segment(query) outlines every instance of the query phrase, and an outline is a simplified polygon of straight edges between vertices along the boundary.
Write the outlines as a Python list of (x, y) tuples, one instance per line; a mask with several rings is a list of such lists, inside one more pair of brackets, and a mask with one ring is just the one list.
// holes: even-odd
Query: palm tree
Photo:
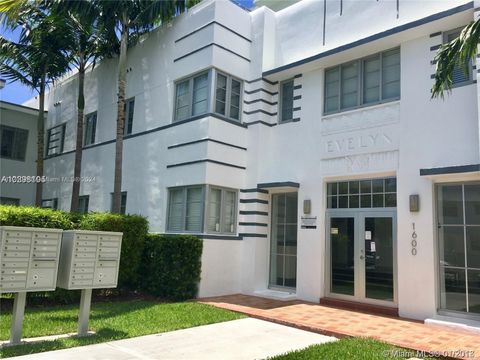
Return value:
[(480, 41), (480, 18), (465, 27), (461, 32), (459, 36), (448, 43), (441, 46), (438, 51), (435, 57), (436, 65), (436, 70), (432, 92), (432, 98), (444, 97), (444, 91), (450, 91), (452, 86), (452, 75), (455, 68), (460, 65), (466, 73), (477, 52), (477, 48)]
[(119, 51), (118, 56), (119, 60), (117, 77), (118, 83), (118, 92), (116, 138), (115, 155), (114, 186), (112, 204), (112, 212), (120, 214), (121, 202), (122, 174), (123, 146), (125, 115), (126, 71), (127, 50), (128, 46), (134, 45), (140, 37), (151, 30), (156, 26), (169, 20), (187, 8), (198, 1), (170, 0), (159, 1), (157, 0), (119, 0), (115, 1), (107, 0), (98, 0), (96, 1), (103, 15), (102, 20), (102, 26), (106, 28), (110, 34), (115, 34), (116, 39), (119, 44)]
[[(19, 81), (36, 91), (39, 97), (39, 110), (37, 122), (37, 164), (36, 175), (38, 179), (43, 177), (44, 167), (44, 122), (45, 96), (46, 90), (51, 83), (65, 73), (69, 68), (69, 58), (63, 50), (68, 40), (66, 34), (65, 22), (61, 18), (51, 15), (43, 6), (32, 4), (28, 9), (20, 6), (12, 6), (8, 8), (4, 3), (0, 9), (7, 17), (2, 20), (11, 28), (21, 27), (22, 31), (18, 42), (8, 40), (0, 35), (0, 73), (9, 81)], [(43, 185), (42, 181), (36, 181), (36, 191), (35, 206), (41, 206)], [(18, 2), (12, 2), (13, 4), (18, 5)]]
[(108, 54), (112, 51), (105, 40), (105, 34), (102, 33), (97, 25), (100, 14), (98, 7), (93, 2), (78, 0), (57, 0), (52, 10), (54, 14), (64, 18), (69, 29), (69, 35), (71, 39), (68, 48), (68, 52), (71, 56), (72, 60), (72, 64), (78, 71), (77, 123), (74, 171), (70, 211), (74, 212), (78, 211), (82, 160), (83, 134), (84, 113), (85, 103), (84, 89), (85, 85), (85, 74), (89, 64), (94, 67), (97, 59), (104, 55)]

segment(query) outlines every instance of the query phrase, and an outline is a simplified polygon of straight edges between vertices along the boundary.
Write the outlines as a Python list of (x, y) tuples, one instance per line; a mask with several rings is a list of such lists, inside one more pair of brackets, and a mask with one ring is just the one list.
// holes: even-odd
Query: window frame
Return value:
[(78, 210), (79, 213), (83, 214), (87, 214), (89, 211), (89, 195), (80, 195), (79, 198), (79, 204), (80, 206), (80, 201), (84, 200), (85, 202), (86, 200), (86, 208), (84, 212), (82, 208), (82, 211)]
[[(239, 198), (237, 189), (214, 185), (206, 184), (195, 184), (197, 185), (177, 186), (167, 188), (168, 197), (166, 213), (166, 233), (179, 233), (202, 234), (221, 235), (234, 236), (237, 234), (238, 224), (238, 204)], [(193, 188), (202, 188), (202, 198), (203, 208), (201, 214), (202, 218), (201, 219), (202, 228), (198, 231), (186, 230), (187, 195), (187, 190)], [(171, 230), (170, 225), (171, 191), (181, 189), (183, 193), (182, 224), (182, 230)], [(216, 189), (221, 190), (220, 220), (219, 231), (208, 231), (209, 203), (210, 193), (211, 189)], [(227, 232), (223, 231), (223, 227), (225, 224), (225, 192), (232, 192), (235, 194), (234, 207), (234, 219), (233, 223), (234, 227), (232, 232)]]
[(0, 141), (3, 136), (3, 131), (5, 128), (10, 129), (15, 132), (14, 133), (14, 138), (12, 144), (12, 156), (14, 153), (15, 148), (17, 145), (18, 141), (17, 137), (17, 133), (22, 132), (26, 134), (26, 138), (25, 145), (22, 151), (23, 156), (18, 158), (11, 156), (2, 156), (0, 151), (0, 156), (2, 159), (6, 159), (10, 160), (26, 162), (26, 155), (28, 146), (29, 134), (29, 130), (8, 125), (1, 124), (0, 127)]
[[(120, 214), (125, 215), (126, 213), (127, 204), (128, 198), (127, 191), (121, 191), (121, 203)], [(113, 192), (110, 193), (111, 197), (110, 212), (114, 211), (113, 210)], [(125, 197), (125, 204), (123, 204), (123, 200)]]
[[(47, 144), (45, 150), (46, 158), (58, 155), (63, 153), (65, 140), (66, 124), (67, 123), (61, 123), (63, 124), (56, 125), (52, 127), (47, 129)], [(57, 128), (61, 128), (60, 149), (58, 152), (54, 153), (49, 153), (51, 141), (51, 132)]]
[[(323, 89), (323, 115), (325, 116), (344, 112), (377, 105), (397, 101), (401, 99), (401, 49), (400, 45), (395, 47), (378, 52), (353, 60), (349, 61), (333, 66), (324, 69), (323, 76), (323, 80), (324, 84)], [(399, 64), (400, 68), (400, 83), (399, 96), (383, 99), (383, 55), (386, 53), (398, 49), (400, 60)], [(379, 100), (374, 102), (364, 103), (364, 93), (363, 95), (365, 77), (364, 72), (365, 68), (364, 61), (375, 57), (379, 56), (380, 65), (379, 68)], [(357, 105), (350, 107), (342, 108), (342, 71), (343, 67), (354, 63), (358, 64), (357, 65)], [(326, 111), (326, 86), (327, 88), (326, 75), (327, 71), (337, 69), (339, 73), (338, 98), (337, 110)]]
[[(473, 68), (473, 61), (470, 61), (470, 63), (468, 75), (468, 79), (464, 81), (457, 83), (452, 83), (451, 89), (464, 86), (469, 85), (474, 83)], [(443, 32), (442, 37), (442, 44), (446, 44), (449, 43), (448, 38), (450, 35), (458, 33), (457, 37), (461, 31), (462, 31), (463, 27), (453, 29)], [(463, 74), (463, 68), (460, 67), (460, 69)]]
[[(12, 206), (20, 206), (20, 200), (19, 198), (15, 198), (3, 196), (0, 196), (0, 203), (1, 205)], [(9, 204), (6, 204), (4, 203), (5, 199), (7, 201), (13, 202)]]
[[(123, 134), (125, 136), (129, 135), (133, 133), (133, 126), (135, 114), (135, 97), (131, 97), (131, 98), (125, 100), (125, 109), (124, 113), (125, 115), (124, 130)], [(129, 113), (130, 109), (132, 102), (133, 104), (133, 110), (132, 117), (131, 122), (129, 118)], [(131, 124), (131, 130), (129, 133), (128, 130), (129, 121)]]
[[(207, 69), (195, 73), (185, 77), (175, 80), (174, 85), (174, 93), (173, 114), (173, 118), (172, 123), (176, 123), (190, 119), (194, 117), (208, 114), (211, 108), (211, 93), (212, 73), (211, 69)], [(194, 79), (201, 76), (207, 74), (207, 108), (205, 113), (193, 115), (193, 105)], [(188, 104), (189, 114), (186, 118), (178, 119), (177, 116), (177, 106), (178, 84), (188, 81)]]
[[(49, 199), (42, 199), (41, 208), (47, 208), (54, 209), (58, 209), (58, 198), (51, 198)], [(52, 202), (52, 206), (44, 206), (45, 201), (46, 202)]]
[[(96, 132), (98, 116), (97, 110), (89, 113), (85, 115), (84, 120), (84, 127), (83, 132), (84, 130), (83, 139), (83, 146), (89, 146), (95, 144), (96, 136)], [(93, 129), (91, 136), (93, 138), (89, 140), (92, 142), (87, 143), (87, 128), (89, 121), (88, 123), (89, 119), (93, 116), (94, 116)]]
[[(291, 78), (284, 80), (279, 83), (279, 87), (278, 106), (278, 123), (280, 124), (287, 123), (293, 121), (294, 117), (293, 113), (294, 105), (294, 96), (295, 98), (294, 91), (294, 78)], [(293, 87), (292, 91), (292, 115), (290, 119), (283, 119), (283, 91), (284, 93), (283, 86), (287, 83), (288, 83), (291, 82)]]
[[(243, 81), (236, 77), (225, 72), (215, 69), (214, 74), (213, 88), (212, 105), (212, 112), (233, 121), (240, 123), (242, 122), (242, 118), (243, 88)], [(225, 114), (222, 114), (216, 111), (216, 93), (218, 81), (218, 76), (219, 74), (226, 77), (226, 93), (225, 110)], [(231, 104), (232, 84), (232, 80), (238, 81), (240, 85), (239, 96), (239, 117), (238, 119), (231, 117)]]

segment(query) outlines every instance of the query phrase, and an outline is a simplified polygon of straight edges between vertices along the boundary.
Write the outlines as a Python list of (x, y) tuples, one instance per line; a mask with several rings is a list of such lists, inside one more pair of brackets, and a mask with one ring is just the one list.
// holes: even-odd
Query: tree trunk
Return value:
[(115, 147), (115, 158), (114, 181), (114, 188), (112, 197), (112, 213), (120, 213), (121, 207), (122, 170), (123, 152), (123, 140), (125, 117), (125, 102), (126, 80), (126, 61), (128, 37), (128, 26), (126, 20), (124, 20), (122, 27), (120, 51), (119, 58), (118, 81), (118, 92), (117, 115), (116, 140)]
[(69, 211), (73, 212), (79, 211), (78, 210), (80, 187), (81, 168), (82, 158), (83, 136), (84, 106), (85, 108), (84, 87), (85, 71), (84, 54), (80, 52), (78, 79), (78, 88), (77, 111), (77, 124), (76, 143), (75, 154), (74, 171), (72, 189), (71, 206)]
[(36, 184), (36, 191), (35, 206), (41, 207), (42, 203), (43, 180), (44, 166), (44, 119), (45, 97), (46, 81), (46, 77), (47, 76), (43, 75), (40, 83), (39, 100), (39, 111), (37, 121), (37, 162), (36, 177), (37, 175)]

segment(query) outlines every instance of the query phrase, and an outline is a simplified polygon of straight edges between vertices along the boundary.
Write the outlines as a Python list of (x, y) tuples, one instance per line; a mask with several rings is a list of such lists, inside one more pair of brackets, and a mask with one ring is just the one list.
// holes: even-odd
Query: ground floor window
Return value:
[(442, 184), (437, 187), (438, 244), (439, 250), (440, 290), (440, 308), (444, 310), (465, 312), (475, 314), (480, 314), (480, 183), (459, 183), (454, 184)]
[(270, 287), (295, 288), (296, 284), (297, 250), (297, 207), (298, 200), (296, 192), (292, 193), (272, 194), (272, 219), (270, 265)]

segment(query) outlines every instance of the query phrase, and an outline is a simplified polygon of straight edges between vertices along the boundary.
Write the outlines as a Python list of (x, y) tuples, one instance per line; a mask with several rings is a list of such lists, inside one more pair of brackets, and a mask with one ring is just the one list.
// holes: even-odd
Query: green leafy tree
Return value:
[(455, 67), (461, 66), (466, 73), (469, 71), (469, 67), (474, 58), (477, 53), (477, 48), (480, 41), (480, 18), (465, 27), (461, 32), (459, 36), (448, 43), (441, 46), (438, 51), (435, 57), (436, 65), (436, 70), (432, 92), (432, 98), (443, 97), (445, 92), (451, 90), (453, 82), (452, 77)]
[[(25, 6), (26, 1), (8, 1), (1, 4), (0, 9), (4, 26), (22, 29), (19, 41), (11, 41), (0, 35), (0, 74), (9, 81), (18, 81), (29, 87), (38, 93), (39, 109), (37, 124), (38, 131), (37, 136), (37, 166), (36, 173), (37, 177), (42, 177), (44, 172), (44, 126), (45, 96), (48, 86), (65, 73), (69, 68), (69, 58), (64, 50), (68, 41), (66, 23), (61, 17), (51, 15), (47, 8), (38, 3), (32, 2)], [(39, 180), (36, 184), (36, 192), (35, 205), (41, 207), (43, 183)]]
[(196, 2), (197, 1), (171, 0), (165, 0), (161, 1), (155, 0), (119, 0), (115, 1), (105, 0), (95, 0), (103, 15), (102, 20), (102, 25), (108, 33), (115, 34), (116, 40), (118, 44), (118, 72), (117, 76), (118, 86), (117, 118), (116, 131), (114, 184), (112, 204), (112, 210), (115, 214), (120, 212), (121, 202), (122, 174), (123, 150), (123, 142), (125, 118), (126, 69), (127, 53), (128, 46), (135, 44), (141, 36), (147, 33), (159, 25), (168, 21)]

